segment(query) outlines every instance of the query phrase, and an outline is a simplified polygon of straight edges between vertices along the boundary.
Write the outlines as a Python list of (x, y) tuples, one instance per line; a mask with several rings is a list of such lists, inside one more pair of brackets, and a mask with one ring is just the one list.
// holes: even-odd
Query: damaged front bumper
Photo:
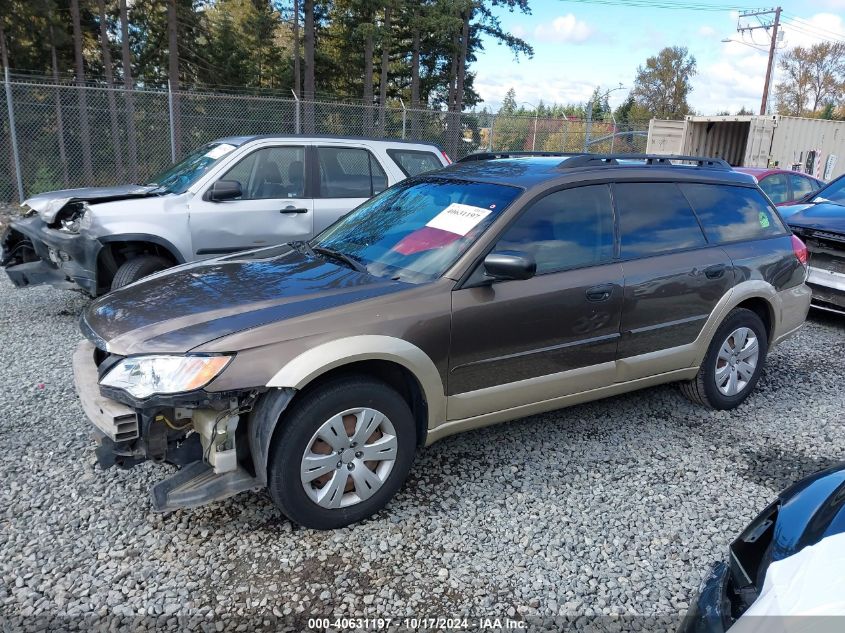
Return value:
[(257, 477), (252, 457), (255, 440), (249, 433), (258, 435), (261, 424), (248, 420), (257, 392), (214, 394), (201, 391), (168, 397), (157, 396), (142, 402), (99, 387), (100, 367), (109, 367), (108, 355), (86, 340), (79, 344), (73, 358), (74, 383), (84, 411), (94, 427), (94, 437), (98, 444), (96, 452), (98, 462), (103, 469), (115, 465), (127, 469), (145, 460), (171, 463), (182, 469), (151, 489), (153, 509), (162, 512), (197, 506), (223, 499), (244, 491), (264, 487), (266, 479), (261, 468)]
[(82, 289), (93, 296), (97, 296), (97, 261), (102, 245), (99, 240), (84, 233), (70, 233), (49, 227), (37, 215), (13, 221), (4, 233), (0, 242), (2, 249), (0, 262), (15, 287), (23, 287), (46, 284), (61, 288)]
[(805, 241), (810, 257), (809, 261), (808, 276), (806, 282), (811, 289), (813, 294), (812, 305), (819, 309), (836, 313), (845, 314), (845, 235), (819, 230), (793, 227), (794, 232)]

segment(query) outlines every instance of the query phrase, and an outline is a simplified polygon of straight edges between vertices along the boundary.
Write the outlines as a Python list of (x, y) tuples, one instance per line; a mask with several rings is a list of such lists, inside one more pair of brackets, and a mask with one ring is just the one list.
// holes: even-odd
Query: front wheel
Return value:
[(681, 384), (682, 393), (693, 402), (716, 409), (733, 409), (746, 399), (758, 381), (764, 365), (768, 348), (767, 331), (760, 317), (752, 311), (744, 308), (737, 308), (730, 312), (715, 333), (698, 373), (694, 379)]
[(268, 486), (271, 497), (288, 518), (306, 527), (318, 529), (334, 529), (365, 519), (384, 507), (405, 480), (412, 464), (416, 447), (416, 434), (413, 416), (407, 403), (396, 391), (384, 383), (373, 379), (349, 377), (333, 380), (308, 392), (284, 414), (272, 443), (268, 466)]
[(141, 255), (132, 258), (123, 263), (116, 272), (111, 283), (111, 290), (115, 290), (130, 284), (156, 272), (167, 269), (173, 265), (171, 262), (164, 258), (156, 255)]

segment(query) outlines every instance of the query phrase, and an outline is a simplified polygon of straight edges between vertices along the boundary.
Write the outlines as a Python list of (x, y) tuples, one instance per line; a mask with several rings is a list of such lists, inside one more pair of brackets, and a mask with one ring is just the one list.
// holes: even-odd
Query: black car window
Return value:
[(792, 187), (793, 199), (799, 199), (819, 188), (816, 181), (804, 176), (796, 174), (790, 174), (789, 179)]
[(550, 194), (533, 203), (504, 233), (497, 244), (495, 251), (517, 251), (531, 254), (536, 259), (538, 275), (560, 270), (591, 265), (612, 259), (614, 255), (614, 226), (612, 205), (609, 185), (591, 185), (558, 191)]
[(220, 179), (240, 182), (242, 191), (242, 200), (289, 198), (302, 198), (304, 194), (304, 147), (286, 146), (288, 147), (270, 147), (257, 150), (247, 155), (226, 172)]
[(775, 204), (783, 203), (789, 201), (789, 195), (786, 175), (782, 174), (772, 174), (760, 180), (758, 185)]
[(400, 169), (407, 177), (415, 176), (425, 172), (440, 169), (442, 165), (435, 153), (418, 150), (400, 149), (388, 149), (387, 153)]
[(378, 162), (367, 149), (360, 148), (317, 147), (320, 179), (319, 198), (368, 198), (385, 190), (388, 185), (387, 176)]
[(623, 258), (635, 258), (702, 246), (706, 244), (704, 235), (688, 202), (674, 183), (620, 183), (614, 185), (614, 197), (619, 214), (621, 246), (621, 254)]
[(706, 235), (711, 242), (722, 243), (740, 240), (756, 239), (779, 235), (785, 233), (785, 229), (780, 219), (759, 191), (754, 188), (725, 185), (681, 184), (681, 189), (690, 201), (704, 228)]

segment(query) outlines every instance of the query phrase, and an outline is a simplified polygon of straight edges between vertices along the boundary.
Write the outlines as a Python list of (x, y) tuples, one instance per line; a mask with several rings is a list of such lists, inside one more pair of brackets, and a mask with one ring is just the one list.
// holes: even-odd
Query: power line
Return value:
[(830, 35), (832, 39), (845, 39), (845, 33), (830, 30), (817, 25), (805, 19), (793, 14), (784, 12), (784, 16), (790, 21), (799, 23), (807, 29)]
[(660, 9), (711, 12), (739, 11), (750, 9), (747, 5), (743, 6), (735, 5), (723, 5), (708, 3), (688, 3), (678, 4), (674, 3), (669, 0), (660, 0), (655, 2), (648, 0), (562, 0), (565, 2), (584, 4), (592, 4), (608, 6)]

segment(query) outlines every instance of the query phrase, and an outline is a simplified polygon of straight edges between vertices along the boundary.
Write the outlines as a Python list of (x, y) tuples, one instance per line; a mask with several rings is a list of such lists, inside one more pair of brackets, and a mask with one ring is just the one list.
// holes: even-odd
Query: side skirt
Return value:
[(426, 438), (426, 446), (450, 435), (531, 415), (542, 413), (637, 390), (643, 388), (676, 381), (692, 379), (700, 369), (696, 366), (614, 384), (607, 386), (558, 397), (471, 417), (449, 421), (430, 430)]

